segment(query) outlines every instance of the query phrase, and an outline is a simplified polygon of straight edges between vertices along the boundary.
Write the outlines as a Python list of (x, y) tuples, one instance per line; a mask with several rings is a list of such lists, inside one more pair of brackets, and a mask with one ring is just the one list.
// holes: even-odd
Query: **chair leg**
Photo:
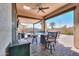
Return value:
[(50, 45), (48, 42), (48, 47), (49, 49), (49, 45)]
[(32, 41), (32, 45), (35, 40), (37, 45), (37, 38), (33, 38)]
[[(50, 53), (53, 54), (52, 51), (52, 45), (50, 45)], [(53, 48), (55, 52), (55, 44), (53, 44)]]
[(37, 38), (35, 38), (36, 40), (36, 45), (38, 43), (37, 40)]
[(54, 52), (55, 50), (55, 45), (53, 44)]
[(44, 48), (47, 49), (48, 47), (48, 46), (47, 42), (43, 44), (45, 45)]
[(56, 42), (54, 42), (53, 47), (55, 52), (55, 50)]
[(32, 45), (34, 41), (34, 37), (32, 40)]
[(52, 55), (52, 45), (50, 45), (50, 52)]

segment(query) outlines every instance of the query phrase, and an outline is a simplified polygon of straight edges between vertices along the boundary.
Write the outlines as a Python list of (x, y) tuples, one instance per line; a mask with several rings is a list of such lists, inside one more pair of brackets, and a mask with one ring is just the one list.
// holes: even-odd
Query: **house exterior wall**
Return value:
[(12, 10), (10, 2), (9, 4), (7, 3), (0, 3), (0, 56), (1, 56), (5, 55), (5, 51), (9, 43), (10, 41), (11, 43), (12, 35), (12, 30), (11, 32), (12, 28), (12, 11), (11, 13)]

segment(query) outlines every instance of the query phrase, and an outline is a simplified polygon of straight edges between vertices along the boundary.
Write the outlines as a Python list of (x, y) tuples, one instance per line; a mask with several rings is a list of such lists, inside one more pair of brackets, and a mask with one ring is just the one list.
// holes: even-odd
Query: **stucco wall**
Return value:
[(12, 28), (11, 30), (12, 24), (12, 15), (11, 17), (12, 13), (11, 10), (12, 12), (11, 8), (11, 4), (4, 3), (0, 3), (0, 55), (5, 55), (5, 50), (9, 43), (10, 41), (11, 43), (12, 35), (11, 37), (12, 34), (11, 32)]

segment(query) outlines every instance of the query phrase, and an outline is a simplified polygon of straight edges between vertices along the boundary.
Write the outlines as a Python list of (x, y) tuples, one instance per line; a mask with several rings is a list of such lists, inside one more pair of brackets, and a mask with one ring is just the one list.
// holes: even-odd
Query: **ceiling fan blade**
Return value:
[(44, 10), (40, 10), (44, 13), (46, 12)]
[(44, 9), (49, 9), (49, 7), (43, 7), (45, 8), (41, 8)]
[(41, 11), (39, 10), (36, 12), (39, 13)]
[(35, 7), (31, 8), (33, 9), (34, 9), (34, 10), (39, 8), (40, 6), (41, 8), (41, 3), (37, 3)]
[(36, 8), (37, 10), (39, 7), (43, 7), (41, 5), (41, 3), (37, 3), (34, 9)]
[(34, 10), (39, 9), (37, 8), (31, 8)]

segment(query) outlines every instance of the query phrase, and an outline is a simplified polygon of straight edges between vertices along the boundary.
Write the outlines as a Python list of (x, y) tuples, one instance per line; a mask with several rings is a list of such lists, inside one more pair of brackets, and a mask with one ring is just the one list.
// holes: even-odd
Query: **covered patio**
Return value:
[[(14, 44), (17, 40), (16, 37), (17, 39), (16, 35), (14, 34), (23, 33), (29, 33), (31, 32), (30, 36), (31, 35), (36, 35), (37, 31), (36, 33), (35, 27), (34, 29), (35, 24), (40, 23), (41, 27), (40, 31), (37, 32), (43, 32), (41, 33), (46, 34), (48, 32), (47, 27), (46, 25), (48, 25), (44, 22), (50, 18), (52, 18), (67, 12), (73, 10), (75, 12), (74, 17), (74, 35), (72, 36), (73, 35), (69, 36), (60, 34), (59, 38), (57, 38), (57, 42), (55, 48), (55, 52), (53, 49), (52, 52), (53, 52), (51, 55), (50, 51), (50, 50), (43, 48), (46, 46), (44, 46), (40, 43), (41, 39), (39, 35), (37, 38), (37, 43), (36, 45), (35, 40), (33, 44), (32, 43), (32, 38), (28, 38), (28, 40), (31, 44), (30, 45), (30, 55), (35, 56), (47, 56), (52, 55), (57, 56), (70, 56), (68, 55), (73, 56), (73, 55), (75, 56), (79, 55), (79, 48), (78, 50), (79, 46), (79, 38), (78, 34), (79, 30), (79, 25), (78, 27), (79, 23), (79, 16), (78, 18), (79, 12), (79, 4), (76, 4), (62, 3), (59, 4), (53, 3), (48, 4), (50, 3), (40, 3), (42, 4), (38, 3), (39, 4), (35, 3), (15, 3), (17, 4), (12, 4), (13, 6), (12, 5), (13, 9), (13, 15), (16, 15), (14, 21), (12, 22), (16, 22), (17, 26), (16, 31), (15, 29), (14, 31), (15, 27), (14, 29), (14, 25), (13, 26), (14, 30), (13, 28), (12, 31), (13, 29), (13, 36), (12, 43)], [(32, 30), (31, 31), (29, 30), (24, 29), (24, 27), (20, 29), (19, 26), (21, 25), (25, 25), (28, 24), (32, 24), (32, 28), (31, 28)], [(42, 8), (41, 6), (46, 7), (45, 10), (40, 10), (42, 9), (38, 8), (38, 6)], [(68, 41), (64, 39), (69, 39)], [(15, 36), (16, 38), (14, 38)]]

